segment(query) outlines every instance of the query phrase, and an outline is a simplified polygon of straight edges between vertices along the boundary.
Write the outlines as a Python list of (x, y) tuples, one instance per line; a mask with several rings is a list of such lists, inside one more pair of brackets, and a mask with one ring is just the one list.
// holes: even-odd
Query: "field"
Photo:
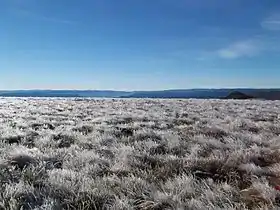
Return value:
[(0, 103), (0, 209), (14, 210), (19, 209), (123, 209), (155, 210), (168, 209), (275, 209), (280, 205), (280, 102), (269, 101), (197, 100), (99, 99), (71, 99), (1, 98)]

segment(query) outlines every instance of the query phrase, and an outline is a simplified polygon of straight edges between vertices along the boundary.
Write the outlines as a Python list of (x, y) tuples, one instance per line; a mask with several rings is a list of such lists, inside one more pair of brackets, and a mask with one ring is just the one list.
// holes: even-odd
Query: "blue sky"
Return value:
[(274, 0), (164, 0), (0, 0), (0, 74), (0, 89), (104, 89), (127, 90), (145, 90), (181, 88), (257, 87), (280, 87), (280, 0)]

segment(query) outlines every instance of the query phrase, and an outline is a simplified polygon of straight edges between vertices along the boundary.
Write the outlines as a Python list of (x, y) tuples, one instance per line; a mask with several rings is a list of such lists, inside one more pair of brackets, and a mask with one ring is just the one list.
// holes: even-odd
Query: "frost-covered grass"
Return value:
[(280, 192), (275, 189), (280, 183), (280, 102), (267, 101), (201, 100), (161, 100), (131, 99), (127, 100), (107, 99), (90, 100), (86, 99), (10, 99), (1, 98), (0, 103), (0, 209), (119, 209), (159, 210), (164, 209), (275, 209), (280, 205)]

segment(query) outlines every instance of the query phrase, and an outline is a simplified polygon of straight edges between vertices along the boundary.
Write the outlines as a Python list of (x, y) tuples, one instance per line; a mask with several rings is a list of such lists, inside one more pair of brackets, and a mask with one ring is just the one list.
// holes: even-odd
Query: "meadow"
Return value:
[(155, 210), (168, 209), (188, 209), (192, 210), (217, 209), (280, 209), (280, 102), (255, 100), (209, 100), (119, 99), (8, 98), (0, 98), (0, 210), (48, 209), (72, 209), (82, 210), (117, 209)]

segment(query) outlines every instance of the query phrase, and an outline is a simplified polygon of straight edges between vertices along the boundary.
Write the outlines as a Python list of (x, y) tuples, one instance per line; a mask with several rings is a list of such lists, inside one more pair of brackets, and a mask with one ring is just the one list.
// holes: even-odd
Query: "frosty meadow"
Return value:
[(0, 130), (1, 134), (0, 149), (0, 209), (14, 210), (19, 209), (127, 209), (151, 210), (170, 209), (276, 209), (280, 207), (280, 191), (278, 191), (280, 183), (280, 102), (249, 100), (242, 101), (234, 100), (212, 100), (116, 99), (10, 98), (0, 98)]

